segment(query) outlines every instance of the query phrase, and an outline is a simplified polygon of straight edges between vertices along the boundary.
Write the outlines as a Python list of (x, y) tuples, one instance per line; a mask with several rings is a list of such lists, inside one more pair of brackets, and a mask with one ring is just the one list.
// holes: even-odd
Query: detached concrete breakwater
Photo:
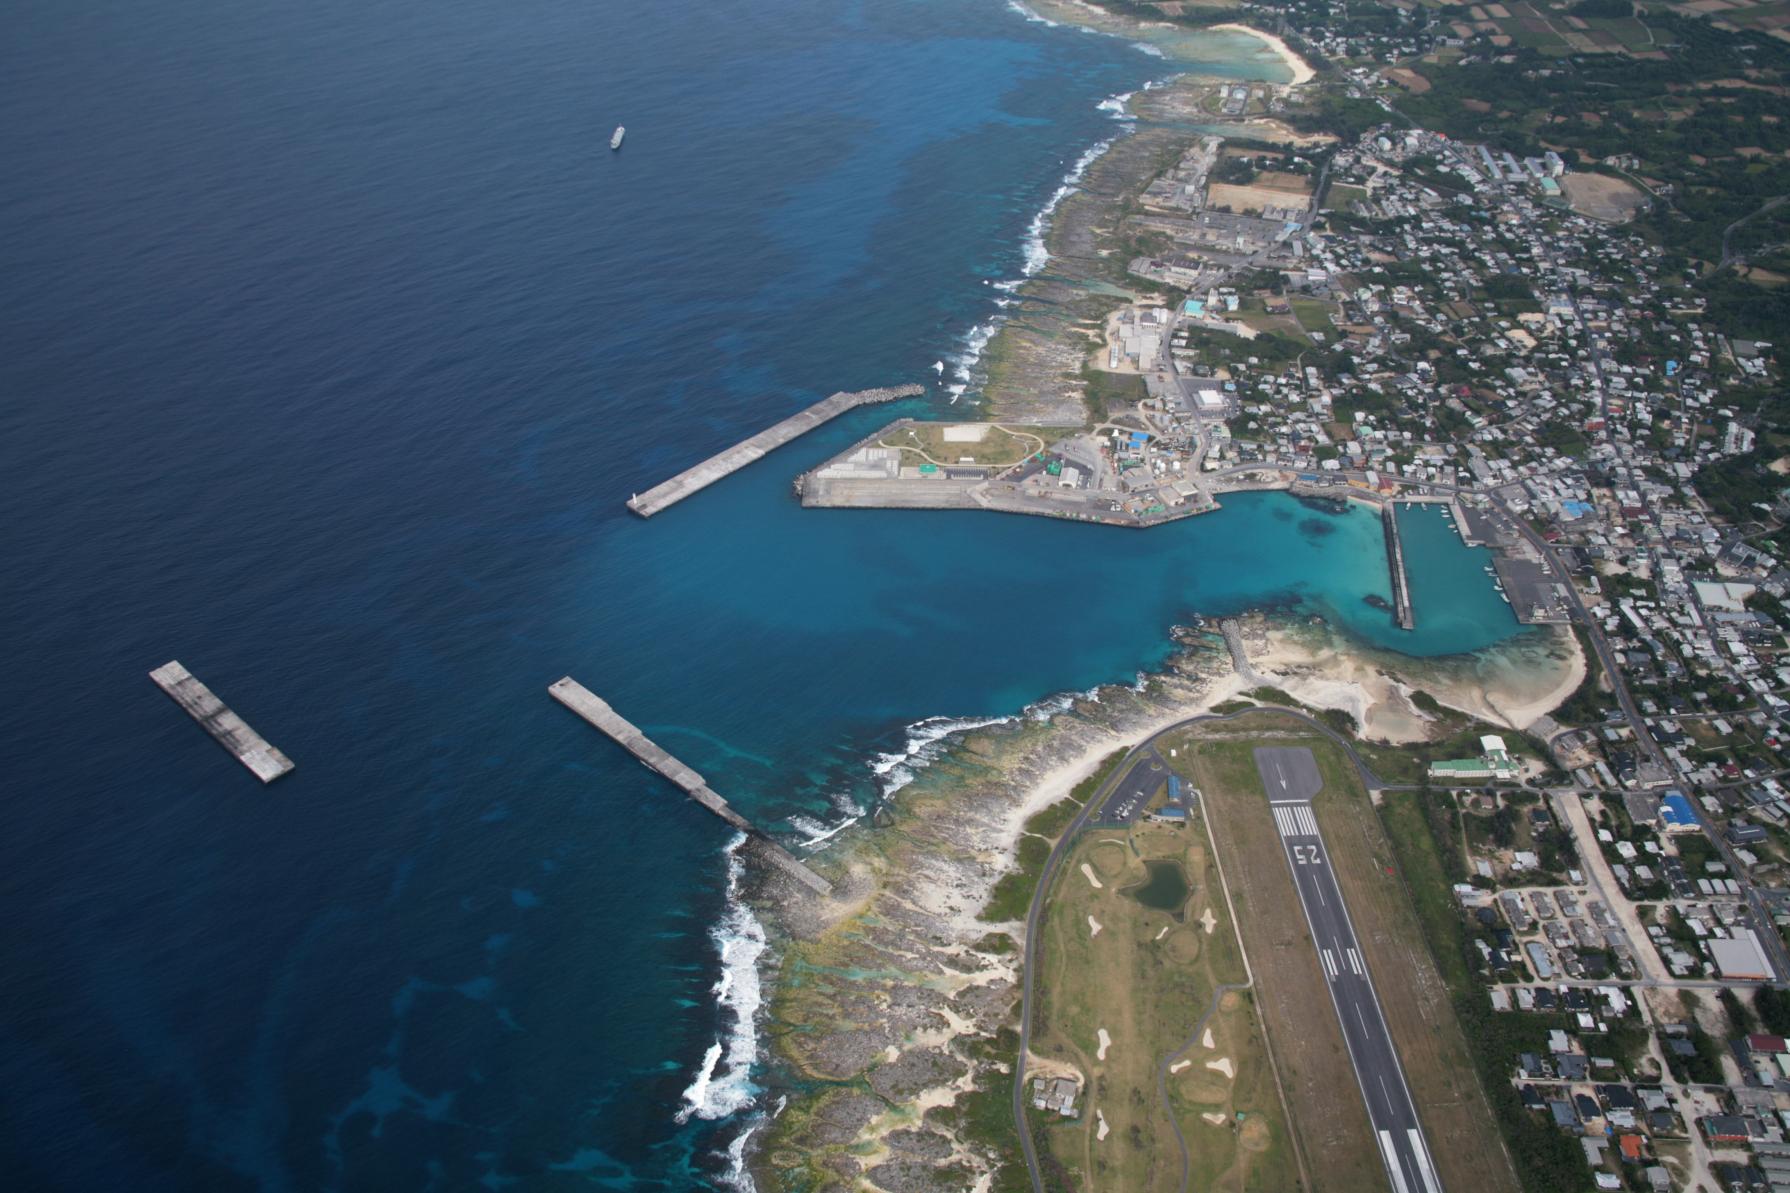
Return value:
[(1388, 498), (1381, 506), (1394, 603), (1395, 620), (1401, 629), (1410, 630), (1415, 628), (1414, 613), (1410, 597), (1408, 581), (1397, 523), (1396, 502)]
[(295, 769), (292, 761), (253, 730), (178, 661), (171, 661), (149, 673), (151, 679), (182, 707), (210, 734), (264, 783), (270, 783)]
[(596, 695), (568, 676), (549, 685), (550, 695), (611, 738), (649, 768), (681, 788), (685, 793), (729, 824), (753, 838), (766, 860), (818, 894), (831, 894), (832, 885), (775, 842), (709, 787), (704, 777), (663, 749)]
[(922, 385), (912, 384), (895, 387), (836, 393), (643, 493), (632, 496), (626, 505), (641, 517), (650, 517), (720, 480), (809, 431), (852, 409), (862, 406), (922, 395), (926, 391)]

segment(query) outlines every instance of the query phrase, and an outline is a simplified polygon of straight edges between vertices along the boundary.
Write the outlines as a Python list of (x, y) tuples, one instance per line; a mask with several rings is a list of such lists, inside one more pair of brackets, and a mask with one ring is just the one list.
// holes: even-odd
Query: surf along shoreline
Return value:
[[(1046, 698), (1010, 716), (921, 722), (909, 729), (908, 750), (873, 762), (883, 790), (875, 809), (818, 833), (812, 864), (837, 884), (830, 900), (786, 889), (776, 877), (748, 868), (738, 884), (731, 850), (729, 913), (715, 939), (728, 966), (718, 994), (735, 1024), (709, 1055), (683, 1111), (741, 1122), (724, 1156), (731, 1185), (769, 1190), (870, 1182), (888, 1189), (989, 1188), (996, 1168), (1015, 1159), (1009, 1101), (1023, 929), (1006, 898), (1039, 839), (1026, 833), (1027, 820), (1096, 780), (1103, 760), (1241, 693), (1223, 646), (1204, 633), (1174, 632), (1181, 648), (1161, 669), (1135, 682)], [(1086, 350), (1066, 320), (1039, 333), (1029, 308), (1058, 307), (1113, 287), (1088, 254), (1095, 224), (1148, 183), (1164, 150), (1189, 134), (1152, 131), (1185, 113), (1191, 79), (1183, 74), (1101, 103), (1123, 127), (1082, 155), (1030, 225), (1023, 276), (1001, 284), (995, 316), (971, 333), (958, 357), (951, 395), (999, 412), (1038, 377), (1076, 375)], [(1252, 666), (1314, 708), (1342, 708), (1382, 741), (1420, 740), (1425, 719), (1410, 698), (1417, 685), (1442, 703), (1494, 722), (1551, 710), (1575, 690), (1584, 673), (1575, 638), (1553, 629), (1517, 635), (1530, 655), (1515, 660), (1505, 644), (1446, 660), (1418, 660), (1376, 651), (1304, 619), (1249, 618)], [(1272, 43), (1297, 83), (1311, 76), (1296, 54), (1258, 29), (1219, 27)], [(1075, 4), (1127, 27), (1097, 30), (1136, 39), (1148, 32), (1138, 22)], [(726, 1099), (698, 1107), (719, 1086)], [(749, 983), (733, 961), (755, 969)]]
[[(751, 1179), (764, 1190), (869, 1182), (888, 1189), (985, 1188), (999, 1164), (1015, 1162), (1009, 1105), (1025, 903), (1043, 842), (1026, 824), (1047, 808), (1072, 813), (1071, 792), (1086, 794), (1108, 760), (1167, 728), (1245, 694), (1226, 650), (1210, 632), (1179, 629), (1180, 651), (1158, 672), (1034, 706), (1016, 715), (955, 732), (862, 822), (809, 859), (837, 885), (835, 898), (818, 901), (765, 875), (748, 897), (764, 909), (776, 961), (762, 1034), (773, 1042), (772, 1109), (752, 1122)], [(1406, 661), (1356, 645), (1339, 630), (1301, 617), (1253, 614), (1242, 619), (1251, 664), (1267, 681), (1313, 707), (1363, 711), (1370, 731), (1383, 711), (1396, 729), (1375, 739), (1396, 742), (1418, 687), (1448, 707), (1478, 715), (1499, 705), (1552, 708), (1572, 693), (1584, 673), (1575, 638), (1559, 629), (1532, 631), (1470, 656)]]

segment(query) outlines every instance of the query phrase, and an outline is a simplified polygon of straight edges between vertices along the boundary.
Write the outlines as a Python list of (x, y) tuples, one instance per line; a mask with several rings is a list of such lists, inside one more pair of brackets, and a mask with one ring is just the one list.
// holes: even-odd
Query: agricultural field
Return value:
[(1084, 1083), (1074, 1118), (1030, 1109), (1052, 1182), (1087, 1191), (1180, 1193), (1185, 1142), (1187, 1188), (1206, 1190), (1289, 1190), (1301, 1185), (1286, 1117), (1206, 831), (1197, 817), (1188, 826), (1141, 824), (1128, 829), (1092, 829), (1085, 832), (1058, 872), (1041, 929), (1039, 1000), (1030, 1074), (1081, 1077)]

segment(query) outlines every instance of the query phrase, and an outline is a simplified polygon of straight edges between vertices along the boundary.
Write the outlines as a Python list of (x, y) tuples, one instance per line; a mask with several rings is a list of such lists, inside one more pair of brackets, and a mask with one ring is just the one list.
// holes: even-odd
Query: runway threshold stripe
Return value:
[(1386, 1130), (1379, 1130), (1377, 1134), (1384, 1161), (1393, 1181), (1397, 1193), (1409, 1193), (1409, 1187), (1395, 1153), (1391, 1133)]
[(1416, 1159), (1427, 1193), (1441, 1193), (1441, 1187), (1434, 1171), (1422, 1137), (1417, 1129), (1407, 1129), (1412, 1151)]

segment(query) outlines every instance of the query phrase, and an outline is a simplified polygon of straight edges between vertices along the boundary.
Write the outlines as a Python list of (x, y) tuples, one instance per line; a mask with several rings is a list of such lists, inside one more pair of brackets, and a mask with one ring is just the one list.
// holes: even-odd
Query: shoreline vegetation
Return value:
[[(1129, 748), (1184, 720), (1251, 704), (1224, 646), (1211, 632), (1176, 629), (1179, 651), (1155, 673), (1066, 699), (1052, 698), (1003, 720), (958, 732), (866, 819), (831, 837), (809, 862), (835, 883), (835, 896), (821, 901), (786, 888), (774, 874), (754, 873), (745, 899), (762, 914), (769, 940), (764, 1038), (772, 1043), (765, 1112), (732, 1151), (759, 1190), (876, 1187), (888, 1190), (1030, 1191), (1011, 1110), (1025, 913), (1050, 846)], [(1222, 79), (1184, 71), (1126, 98), (1123, 130), (1087, 156), (1033, 230), (1042, 259), (1008, 293), (979, 360), (972, 351), (959, 392), (985, 416), (1018, 425), (1075, 424), (1099, 410), (1099, 376), (1086, 366), (1106, 317), (1139, 289), (1124, 270), (1133, 252), (1113, 218), (1129, 209), (1150, 179), (1185, 152), (1212, 120), (1200, 103)], [(1349, 725), (1391, 754), (1435, 736), (1441, 749), (1465, 716), (1519, 730), (1571, 697), (1585, 679), (1585, 659), (1574, 635), (1557, 629), (1535, 630), (1473, 655), (1428, 661), (1370, 649), (1326, 624), (1258, 613), (1242, 618), (1251, 666), (1272, 684), (1254, 702), (1297, 703)], [(1117, 14), (1077, 0), (1032, 0), (1024, 15), (1144, 41), (1177, 66), (1207, 62), (1193, 48), (1212, 33), (1254, 37), (1279, 57), (1296, 86), (1312, 78), (1310, 67), (1279, 38), (1236, 23), (1197, 32)], [(1283, 123), (1258, 117), (1228, 128), (1231, 135), (1286, 142), (1299, 140)], [(1027, 1068), (1046, 1073), (1051, 1062), (1033, 1054)]]
[[(809, 861), (836, 883), (836, 898), (818, 901), (761, 875), (751, 900), (763, 910), (777, 964), (763, 1034), (775, 1044), (770, 1078), (782, 1107), (751, 1139), (749, 1167), (762, 1191), (870, 1184), (893, 1191), (972, 1188), (988, 1193), (1029, 1189), (1010, 1112), (1024, 912), (1048, 849), (1125, 751), (1181, 721), (1251, 701), (1222, 644), (1204, 632), (1180, 630), (1181, 650), (1159, 671), (1132, 685), (1115, 684), (960, 734), (868, 821), (847, 830)], [(1297, 699), (1316, 712), (1342, 710), (1393, 753), (1419, 736), (1406, 722), (1459, 721), (1418, 707), (1455, 709), (1477, 716), (1502, 710), (1540, 713), (1568, 698), (1585, 672), (1576, 638), (1555, 628), (1529, 633), (1474, 655), (1424, 661), (1368, 651), (1327, 625), (1254, 614), (1242, 619), (1251, 665), (1272, 685), (1253, 700), (1272, 704)]]

